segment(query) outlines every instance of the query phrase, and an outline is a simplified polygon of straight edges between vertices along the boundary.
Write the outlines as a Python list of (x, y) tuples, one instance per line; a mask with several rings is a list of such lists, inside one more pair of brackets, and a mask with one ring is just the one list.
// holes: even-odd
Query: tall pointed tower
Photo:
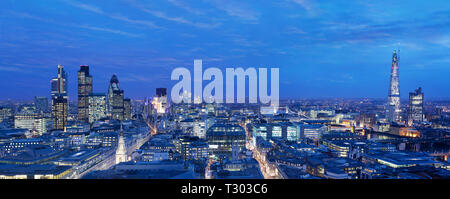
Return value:
[(127, 153), (124, 139), (123, 134), (123, 129), (122, 124), (121, 122), (120, 134), (118, 144), (118, 146), (116, 150), (116, 164), (118, 164), (122, 162), (126, 162), (127, 160)]
[(401, 120), (400, 98), (399, 81), (399, 68), (398, 63), (399, 61), (398, 56), (396, 51), (394, 49), (392, 60), (391, 74), (389, 91), (388, 96), (388, 100), (387, 117), (388, 121), (393, 122), (400, 122)]

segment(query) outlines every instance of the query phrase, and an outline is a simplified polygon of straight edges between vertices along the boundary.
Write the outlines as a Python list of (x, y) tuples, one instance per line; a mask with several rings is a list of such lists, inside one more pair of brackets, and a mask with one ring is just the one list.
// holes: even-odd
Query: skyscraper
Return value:
[(156, 88), (156, 96), (159, 97), (167, 96), (167, 89), (165, 88)]
[(167, 101), (167, 89), (165, 88), (156, 88), (156, 95), (154, 98), (152, 103), (158, 114), (162, 114), (166, 113)]
[(65, 97), (66, 99), (68, 98), (67, 91), (67, 83), (68, 85), (67, 78), (67, 74), (64, 69), (64, 66), (60, 65), (58, 65), (58, 68), (57, 77), (53, 78), (51, 81), (51, 93), (52, 99), (55, 98), (60, 95)]
[(58, 65), (58, 72), (57, 77), (52, 79), (51, 82), (52, 109), (53, 129), (60, 130), (64, 130), (65, 125), (67, 124), (68, 108), (67, 79), (67, 75), (62, 65)]
[(67, 98), (63, 98), (65, 97), (61, 95), (59, 96), (58, 96), (52, 100), (52, 115), (53, 125), (53, 129), (58, 130), (64, 130), (67, 123), (68, 109), (68, 102)]
[(401, 120), (400, 98), (399, 81), (399, 68), (398, 63), (399, 61), (398, 56), (396, 51), (394, 50), (392, 58), (391, 76), (390, 81), (390, 86), (389, 88), (388, 99), (387, 118), (389, 122), (400, 122)]
[(106, 95), (103, 93), (91, 93), (88, 98), (88, 102), (89, 106), (88, 110), (89, 116), (89, 123), (92, 123), (98, 120), (106, 117), (107, 104), (106, 103)]
[(108, 93), (108, 109), (110, 114), (110, 118), (118, 120), (123, 120), (124, 116), (124, 105), (123, 101), (124, 97), (124, 91), (120, 89), (119, 85), (119, 81), (116, 75), (114, 74), (111, 79), (110, 82)]
[(424, 95), (422, 91), (421, 87), (420, 87), (414, 91), (409, 93), (409, 99), (408, 118), (408, 124), (411, 125), (414, 123), (418, 123), (423, 122), (423, 109)]
[(78, 72), (78, 120), (80, 121), (89, 122), (89, 118), (88, 114), (89, 112), (88, 107), (89, 109), (88, 97), (91, 92), (92, 94), (92, 77), (89, 73), (89, 66), (87, 65), (82, 65), (81, 67), (80, 65), (80, 69)]
[(124, 120), (130, 120), (132, 119), (131, 116), (132, 118), (131, 113), (131, 99), (127, 98), (123, 100), (124, 106), (123, 104), (124, 108)]

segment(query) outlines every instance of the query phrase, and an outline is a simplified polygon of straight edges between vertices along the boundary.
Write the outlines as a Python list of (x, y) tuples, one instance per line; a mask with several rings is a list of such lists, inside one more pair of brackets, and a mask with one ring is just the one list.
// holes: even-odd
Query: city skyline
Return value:
[[(121, 1), (107, 5), (82, 1), (54, 1), (46, 3), (4, 1), (0, 3), (2, 11), (0, 27), (9, 31), (0, 31), (0, 78), (1, 100), (12, 99), (31, 100), (36, 96), (50, 96), (49, 80), (54, 76), (58, 64), (64, 65), (68, 76), (68, 92), (70, 101), (77, 99), (77, 72), (80, 65), (89, 65), (94, 85), (93, 92), (107, 93), (110, 77), (115, 73), (121, 81), (121, 88), (127, 91), (127, 96), (133, 99), (142, 99), (154, 95), (154, 89), (160, 87), (171, 88), (176, 82), (170, 80), (170, 71), (177, 67), (186, 67), (192, 70), (194, 59), (203, 59), (204, 67), (244, 67), (280, 67), (280, 98), (376, 98), (385, 99), (388, 92), (392, 50), (400, 48), (402, 58), (399, 64), (401, 91), (401, 100), (406, 100), (409, 93), (421, 86), (426, 94), (426, 100), (450, 97), (446, 75), (449, 71), (447, 54), (449, 37), (449, 9), (447, 4), (414, 2), (406, 1), (372, 3), (293, 1), (257, 4), (217, 1), (194, 3), (171, 0), (148, 3), (139, 3), (132, 1)], [(347, 18), (350, 14), (357, 17)], [(204, 17), (213, 13), (213, 17)], [(278, 32), (265, 31), (274, 29)]]
[[(145, 192), (169, 194), (180, 188), (182, 197), (213, 196), (237, 196), (241, 194), (263, 198), (276, 190), (269, 181), (229, 183), (236, 179), (256, 180), (263, 179), (333, 180), (406, 179), (450, 179), (450, 85), (447, 77), (450, 71), (450, 4), (444, 1), (430, 3), (417, 0), (376, 1), (290, 0), (269, 1), (203, 0), (128, 0), (104, 1), (68, 0), (34, 1), (0, 0), (0, 173), (0, 180), (24, 179), (141, 179), (149, 182), (160, 179), (177, 179), (170, 186), (170, 193), (158, 188)], [(222, 187), (200, 181), (193, 182), (186, 179), (221, 179)], [(186, 184), (177, 188), (178, 180)]]

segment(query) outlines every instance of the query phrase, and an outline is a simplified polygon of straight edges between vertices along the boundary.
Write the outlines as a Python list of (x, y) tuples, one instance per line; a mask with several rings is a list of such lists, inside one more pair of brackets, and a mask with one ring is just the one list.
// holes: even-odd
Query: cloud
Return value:
[(450, 35), (444, 35), (446, 36), (441, 36), (430, 40), (431, 43), (442, 46), (448, 48), (450, 48)]
[(319, 7), (313, 5), (310, 0), (288, 0), (298, 5), (304, 9), (308, 15), (315, 17), (321, 10), (317, 8)]
[(257, 40), (250, 39), (241, 35), (237, 34), (232, 34), (227, 36), (231, 39), (231, 41), (240, 46), (247, 47), (261, 47), (267, 44), (264, 43), (264, 42)]
[(9, 15), (10, 15), (21, 18), (30, 19), (38, 21), (50, 23), (54, 23), (55, 22), (49, 19), (44, 18), (32, 15), (28, 14), (30, 13), (21, 12), (9, 11)]
[(291, 0), (295, 3), (299, 5), (305, 9), (307, 11), (312, 11), (312, 7), (309, 1), (307, 0)]
[(215, 1), (211, 1), (215, 6), (216, 8), (221, 10), (225, 12), (230, 16), (237, 17), (246, 21), (247, 22), (255, 23), (259, 20), (260, 14), (257, 12), (243, 5), (236, 2), (229, 1), (223, 0), (213, 0)]
[(20, 69), (22, 68), (14, 67), (4, 66), (0, 66), (0, 71), (15, 72), (25, 72), (27, 71)]
[(286, 33), (291, 34), (307, 34), (306, 32), (301, 29), (300, 29), (296, 27), (289, 27), (286, 32)]
[(162, 81), (170, 79), (168, 75), (149, 76), (143, 76), (140, 74), (127, 73), (123, 73), (119, 79), (120, 81), (125, 82), (136, 82), (143, 83), (141, 82), (150, 83), (159, 83)]
[(187, 5), (181, 1), (177, 0), (166, 0), (170, 3), (175, 6), (183, 9), (190, 13), (198, 15), (204, 15), (205, 13), (205, 12), (199, 9), (194, 9), (194, 8)]
[(221, 25), (220, 23), (207, 24), (207, 23), (194, 22), (182, 17), (173, 17), (169, 16), (163, 12), (161, 11), (150, 10), (150, 9), (140, 6), (141, 10), (154, 16), (162, 19), (175, 22), (184, 24), (191, 25), (195, 27), (201, 28), (205, 28), (209, 29), (211, 28), (215, 28)]
[(116, 34), (122, 35), (130, 37), (142, 37), (142, 35), (135, 34), (113, 29), (100, 27), (85, 25), (81, 25), (77, 27), (91, 30), (98, 31), (106, 32)]
[(82, 9), (88, 11), (100, 14), (105, 14), (102, 9), (99, 8), (91, 5), (78, 2), (74, 1), (66, 1), (68, 4)]
[(146, 26), (150, 28), (162, 28), (154, 23), (154, 22), (146, 20), (139, 20), (131, 19), (127, 17), (120, 14), (112, 14), (105, 12), (100, 8), (96, 7), (92, 5), (82, 3), (78, 2), (66, 1), (69, 5), (80, 8), (81, 9), (95, 13), (106, 16), (110, 18), (118, 20), (132, 24), (142, 25)]
[(117, 14), (113, 15), (110, 15), (111, 18), (116, 19), (133, 24), (144, 25), (151, 28), (163, 28), (161, 27), (156, 25), (152, 22), (151, 21), (139, 20), (130, 19), (127, 17)]
[[(97, 31), (106, 32), (110, 33), (117, 34), (129, 37), (142, 37), (142, 35), (135, 34), (126, 32), (124, 31), (103, 27), (99, 27), (88, 25), (82, 25), (71, 23), (60, 23), (56, 21), (49, 19), (43, 18), (26, 13), (11, 12), (11, 14), (17, 17), (25, 18), (43, 22), (48, 23), (59, 25), (72, 27), (81, 28)], [(48, 40), (44, 42), (48, 42), (53, 40)]]

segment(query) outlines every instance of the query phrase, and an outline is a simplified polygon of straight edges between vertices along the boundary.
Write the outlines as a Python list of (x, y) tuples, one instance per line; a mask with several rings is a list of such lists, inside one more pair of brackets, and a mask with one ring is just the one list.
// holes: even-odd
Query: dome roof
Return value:
[(110, 84), (114, 84), (112, 83), (116, 84), (119, 84), (119, 81), (116, 75), (114, 73), (112, 77), (111, 76)]

